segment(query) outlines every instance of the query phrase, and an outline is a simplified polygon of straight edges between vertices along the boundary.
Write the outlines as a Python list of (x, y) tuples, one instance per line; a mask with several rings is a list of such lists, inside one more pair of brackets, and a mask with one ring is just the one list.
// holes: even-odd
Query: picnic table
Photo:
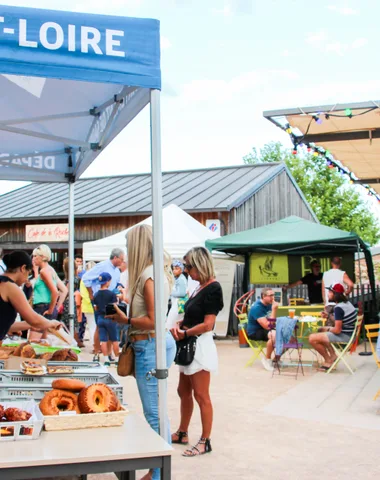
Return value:
[(0, 473), (0, 480), (7, 480), (42, 479), (46, 477), (77, 475), (85, 479), (87, 474), (95, 474), (115, 472), (120, 480), (135, 480), (135, 470), (154, 468), (161, 468), (161, 479), (167, 480), (171, 479), (171, 462), (172, 448), (157, 433), (153, 431), (144, 419), (136, 415), (132, 414), (126, 417), (124, 425), (120, 427), (95, 428), (78, 430), (57, 431), (43, 432), (40, 438), (35, 440), (5, 442), (1, 444)]

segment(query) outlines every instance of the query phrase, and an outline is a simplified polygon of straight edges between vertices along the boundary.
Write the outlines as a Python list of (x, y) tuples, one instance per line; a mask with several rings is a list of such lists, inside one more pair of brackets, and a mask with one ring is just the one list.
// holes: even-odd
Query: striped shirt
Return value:
[(346, 303), (342, 302), (337, 304), (334, 309), (334, 317), (336, 321), (342, 321), (342, 329), (341, 333), (351, 336), (355, 328), (357, 317), (357, 311), (355, 307), (348, 301)]

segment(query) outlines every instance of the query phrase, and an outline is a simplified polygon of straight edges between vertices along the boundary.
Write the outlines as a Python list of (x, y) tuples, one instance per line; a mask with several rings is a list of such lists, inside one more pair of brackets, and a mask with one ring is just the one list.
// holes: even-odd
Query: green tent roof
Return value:
[(360, 245), (365, 251), (368, 247), (360, 238), (357, 234), (344, 231), (300, 218), (296, 216), (291, 216), (269, 225), (226, 236), (213, 240), (206, 241), (206, 245), (209, 250), (215, 250), (229, 253), (242, 254), (257, 251), (267, 251), (299, 255), (310, 253), (314, 254), (323, 253), (331, 253), (335, 250), (354, 251), (358, 250), (358, 241)]

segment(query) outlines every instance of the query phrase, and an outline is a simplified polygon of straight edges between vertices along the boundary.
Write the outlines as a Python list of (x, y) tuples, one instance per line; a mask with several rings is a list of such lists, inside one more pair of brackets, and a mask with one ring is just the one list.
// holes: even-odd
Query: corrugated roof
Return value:
[[(174, 203), (187, 212), (206, 211), (228, 211), (239, 205), (286, 168), (280, 163), (249, 165), (162, 173), (163, 202), (164, 206)], [(139, 174), (122, 176), (90, 178), (77, 181), (75, 185), (75, 215), (79, 217), (110, 216), (151, 214), (151, 174)], [(68, 217), (68, 185), (59, 183), (33, 183), (29, 185), (0, 196), (0, 221), (30, 219)]]

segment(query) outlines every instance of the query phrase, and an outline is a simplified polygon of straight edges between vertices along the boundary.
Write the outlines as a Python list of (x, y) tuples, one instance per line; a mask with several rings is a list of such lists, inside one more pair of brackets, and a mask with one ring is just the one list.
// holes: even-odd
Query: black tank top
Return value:
[[(0, 295), (0, 340), (3, 340), (10, 328), (16, 320), (17, 312), (16, 310), (10, 302), (5, 302)], [(16, 283), (7, 276), (0, 275), (0, 283), (7, 283), (5, 282)]]

